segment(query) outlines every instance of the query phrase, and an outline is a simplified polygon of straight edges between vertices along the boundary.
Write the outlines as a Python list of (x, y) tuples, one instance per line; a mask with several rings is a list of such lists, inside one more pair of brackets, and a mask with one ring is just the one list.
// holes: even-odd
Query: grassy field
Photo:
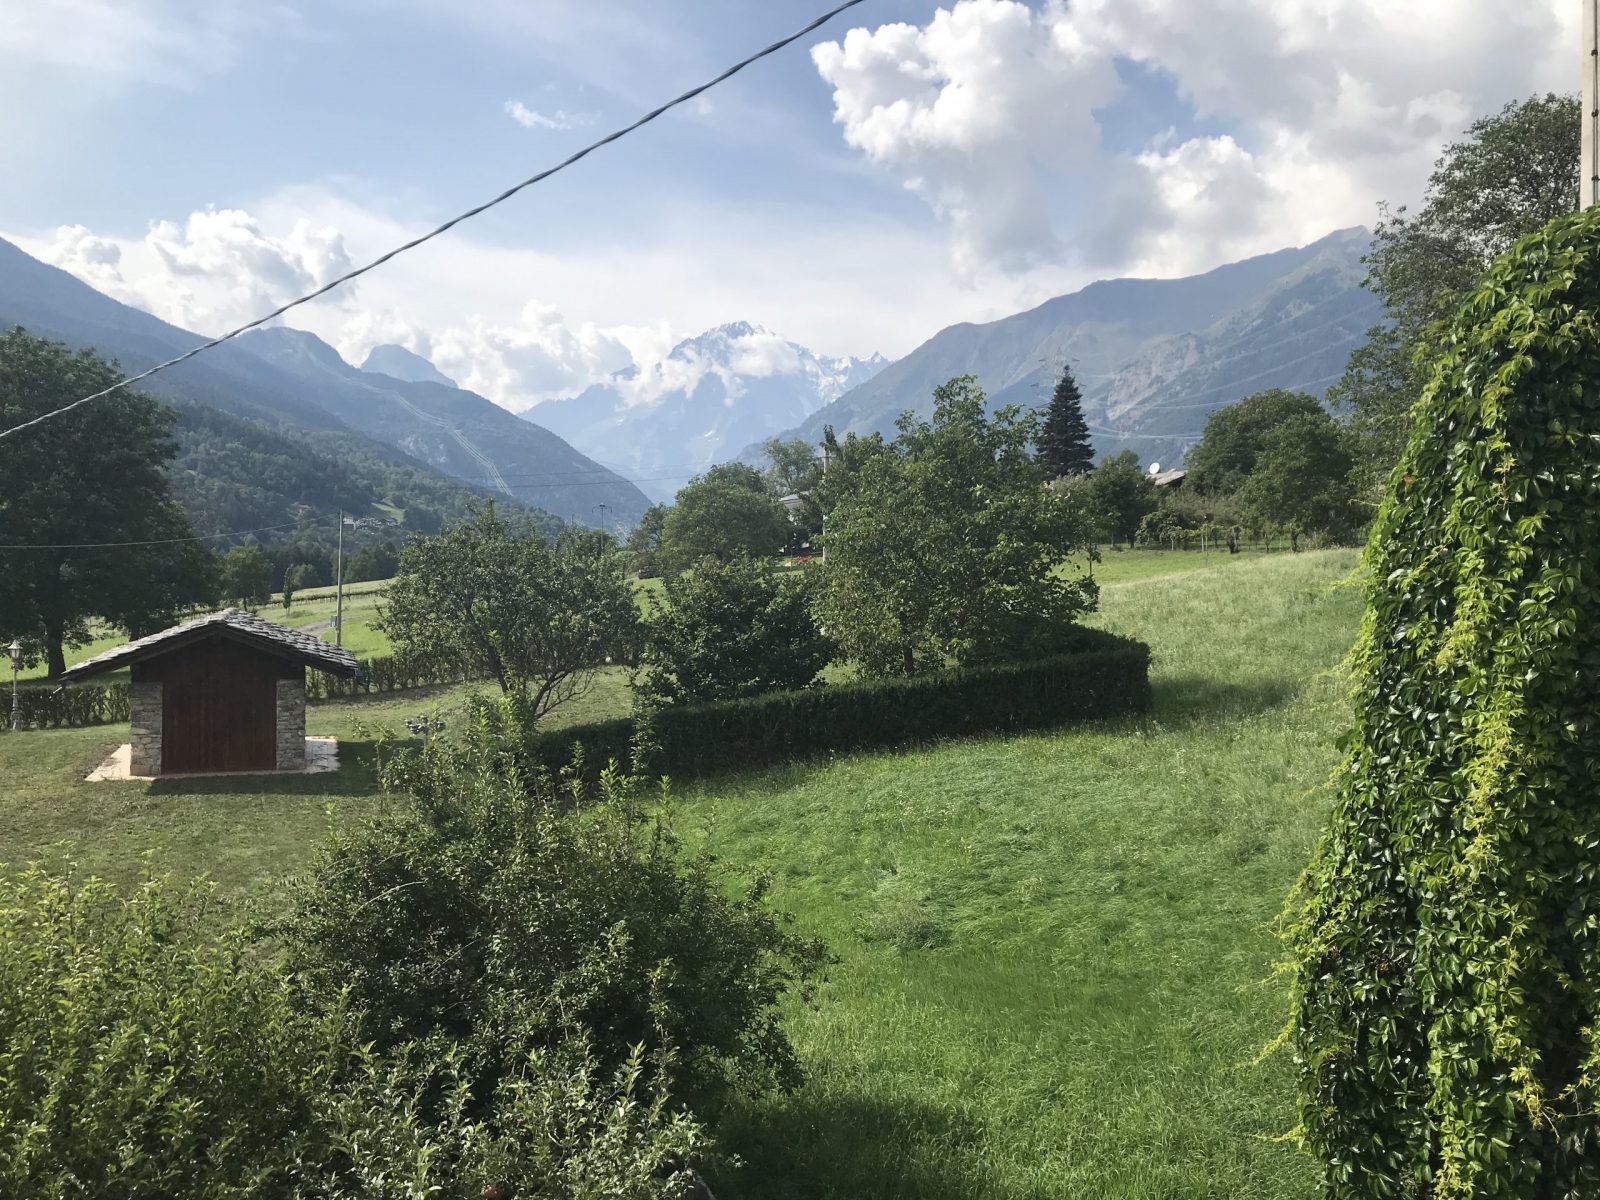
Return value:
[[(1353, 638), (1360, 604), (1346, 579), (1354, 553), (1246, 556), (1124, 551), (1101, 564), (1102, 624), (1152, 644), (1157, 705), (1152, 717), (1048, 735), (974, 741), (777, 770), (683, 789), (674, 814), (680, 832), (730, 861), (772, 873), (774, 901), (840, 955), (814, 1008), (794, 1008), (790, 1025), (811, 1077), (804, 1089), (728, 1113), (720, 1134), (745, 1164), (714, 1175), (719, 1195), (770, 1200), (809, 1198), (1310, 1198), (1310, 1165), (1278, 1138), (1293, 1122), (1286, 1062), (1252, 1063), (1285, 1014), (1281, 991), (1269, 978), (1277, 947), (1271, 924), (1325, 817), (1333, 739), (1343, 719), (1335, 668)], [(147, 850), (163, 868), (211, 874), (232, 897), (273, 903), (281, 877), (302, 868), (332, 815), (351, 820), (376, 810), (372, 778), (382, 730), (434, 705), (450, 719), (466, 688), (312, 707), (309, 730), (342, 738), (341, 771), (328, 776), (88, 785), (81, 778), (127, 731), (117, 727), (0, 736), (0, 841), (10, 862), (72, 853), (88, 868), (123, 879), (139, 873)], [(620, 671), (562, 719), (581, 722), (626, 704)]]
[(801, 1092), (736, 1113), (725, 1135), (749, 1165), (716, 1178), (720, 1194), (763, 1198), (1178, 1197), (1311, 1197), (1309, 1164), (1277, 1138), (1294, 1120), (1285, 1062), (1251, 1063), (1286, 1014), (1281, 991), (1268, 981), (1278, 947), (1270, 924), (1309, 852), (1327, 809), (1320, 787), (1334, 762), (1331, 740), (1342, 718), (1333, 670), (1352, 640), (1359, 611), (1355, 593), (1335, 586), (1353, 567), (1353, 553), (1256, 558), (1177, 578), (1106, 586), (1103, 624), (1147, 639), (1155, 650), (1156, 713), (1152, 719), (1054, 735), (953, 744), (931, 751), (861, 757), (821, 768), (789, 769), (685, 795), (677, 823), (727, 859), (762, 866), (774, 875), (774, 899), (842, 956), (815, 1010), (796, 1010), (791, 1024), (813, 1078)]

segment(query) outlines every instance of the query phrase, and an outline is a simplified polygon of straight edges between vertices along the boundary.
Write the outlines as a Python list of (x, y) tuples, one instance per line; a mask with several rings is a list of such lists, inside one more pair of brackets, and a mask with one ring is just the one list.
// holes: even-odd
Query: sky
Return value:
[[(392, 341), (426, 355), (455, 379), (518, 411), (662, 357), (675, 341), (728, 321), (750, 321), (825, 355), (904, 354), (950, 323), (998, 319), (1103, 277), (1186, 275), (1374, 221), (1380, 202), (1415, 203), (1442, 148), (1475, 119), (1527, 94), (1574, 90), (1579, 76), (1579, 8), (1569, 0), (870, 0), (695, 102), (352, 286), (290, 315), (358, 364), (373, 345)], [(109, 293), (195, 331), (213, 334), (256, 316), (482, 200), (820, 15), (826, 0), (0, 0), (0, 235)]]

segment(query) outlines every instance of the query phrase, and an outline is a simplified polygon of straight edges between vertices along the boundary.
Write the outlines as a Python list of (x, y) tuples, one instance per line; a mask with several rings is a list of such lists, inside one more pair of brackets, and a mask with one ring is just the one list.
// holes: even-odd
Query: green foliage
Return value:
[(789, 540), (793, 528), (786, 512), (769, 491), (765, 477), (756, 469), (740, 462), (717, 465), (681, 488), (663, 522), (659, 557), (663, 572), (682, 571), (709, 557), (723, 559), (743, 554), (759, 557), (776, 555)]
[(527, 703), (514, 696), (481, 714), (462, 739), (399, 756), (385, 772), (385, 785), (412, 798), (403, 811), (338, 837), (301, 890), (287, 933), (291, 962), (330, 1006), (346, 996), (365, 1013), (363, 1035), (385, 1048), (416, 1040), (461, 1045), (476, 1068), (475, 1090), (497, 1085), (515, 1065), (502, 1052), (506, 1044), (556, 1045), (574, 1025), (587, 1032), (596, 1055), (608, 1068), (626, 1063), (636, 1044), (671, 1048), (673, 1073), (696, 1100), (715, 1101), (733, 1089), (795, 1084), (800, 1068), (779, 1020), (777, 1003), (794, 988), (804, 989), (826, 959), (821, 945), (792, 935), (763, 904), (764, 881), (738, 881), (708, 856), (684, 853), (662, 815), (646, 816), (641, 784), (605, 772), (598, 805), (585, 807), (543, 773), (523, 771), (516, 753), (529, 731)]
[(633, 657), (638, 616), (619, 550), (605, 534), (568, 528), (551, 541), (525, 526), (509, 524), (492, 506), (437, 538), (414, 538), (404, 550), (382, 619), (385, 630), (402, 654), (453, 668), (466, 676), (494, 679), (505, 693), (525, 696), (535, 720), (579, 695), (586, 682), (585, 671), (611, 658)]
[(820, 632), (812, 614), (806, 576), (779, 575), (768, 562), (740, 556), (723, 563), (709, 558), (693, 571), (664, 579), (664, 603), (656, 600), (646, 626), (640, 694), (654, 704), (696, 703), (808, 687), (831, 660), (833, 646)]
[(668, 509), (665, 505), (657, 504), (647, 508), (630, 534), (625, 547), (628, 554), (631, 569), (641, 579), (657, 578), (661, 573), (659, 558), (663, 530)]
[(1316, 413), (1291, 416), (1265, 435), (1253, 467), (1238, 494), (1250, 523), (1263, 530), (1278, 529), (1288, 533), (1296, 550), (1300, 534), (1324, 534), (1336, 538), (1350, 537), (1359, 523), (1350, 477), (1353, 464), (1344, 433), (1320, 408)]
[[(66, 687), (22, 687), (18, 693), (18, 708), (21, 726), (25, 729), (60, 728), (123, 723), (129, 720), (129, 692), (127, 683), (112, 683), (103, 685), (77, 685)], [(9, 700), (7, 696), (0, 708), (0, 731), (9, 729)]]
[(1593, 935), (1600, 904), (1600, 852), (1593, 814), (1600, 755), (1594, 715), (1600, 703), (1600, 471), (1594, 449), (1600, 422), (1600, 210), (1590, 210), (1523, 241), (1498, 262), (1455, 320), (1367, 549), (1368, 611), (1353, 662), (1355, 717), (1334, 814), (1305, 880), (1292, 936), (1296, 962), (1293, 1031), (1305, 1138), (1322, 1162), (1326, 1194), (1337, 1199), (1580, 1196), (1600, 1192), (1600, 992), (1600, 944)]
[(272, 591), (272, 569), (270, 563), (257, 545), (235, 547), (223, 556), (220, 565), (220, 597), (226, 604), (254, 610), (269, 602)]
[(1273, 389), (1246, 397), (1211, 414), (1199, 442), (1186, 456), (1187, 474), (1184, 486), (1206, 494), (1233, 494), (1239, 491), (1254, 470), (1266, 439), (1278, 427), (1295, 418), (1325, 416), (1321, 403), (1310, 395)]
[(1430, 179), (1421, 209), (1411, 215), (1404, 207), (1384, 210), (1369, 254), (1367, 286), (1384, 300), (1387, 323), (1370, 331), (1368, 343), (1353, 355), (1342, 378), (1328, 393), (1333, 406), (1348, 413), (1356, 436), (1365, 491), (1377, 495), (1406, 444), (1411, 412), (1428, 381), (1430, 360), (1444, 335), (1443, 323), (1495, 258), (1519, 239), (1575, 208), (1579, 192), (1581, 111), (1577, 97), (1550, 94), (1507, 104), (1500, 113), (1475, 121), (1462, 140), (1447, 147)]
[(1094, 468), (1093, 448), (1088, 426), (1082, 412), (1081, 393), (1069, 369), (1064, 367), (1055, 388), (1039, 433), (1038, 456), (1055, 476), (1087, 474)]
[(414, 652), (361, 659), (359, 675), (352, 678), (331, 675), (315, 670), (308, 672), (306, 680), (306, 696), (308, 700), (317, 701), (449, 685), (488, 678), (463, 669), (460, 663), (452, 658), (442, 658), (423, 653)]
[(1150, 476), (1141, 469), (1137, 456), (1131, 449), (1105, 459), (1082, 483), (1067, 489), (1066, 494), (1078, 496), (1098, 526), (1100, 534), (1113, 543), (1124, 542), (1131, 548), (1144, 517), (1157, 508), (1156, 490)]
[[(41, 546), (163, 541), (193, 537), (194, 531), (172, 494), (165, 468), (176, 450), (170, 436), (176, 413), (141, 394), (121, 391), (114, 402), (77, 409), (0, 443), (0, 537), (6, 543)], [(88, 620), (96, 617), (137, 635), (161, 629), (178, 610), (216, 594), (213, 555), (198, 541), (178, 541), (165, 544), (78, 549), (0, 550), (0, 644), (19, 636), (45, 653), (51, 678), (65, 669), (64, 647), (88, 641)], [(87, 350), (72, 353), (64, 344), (30, 336), (20, 327), (0, 336), (0, 425), (8, 427), (116, 383), (123, 377), (116, 365)]]
[[(1146, 711), (1151, 703), (1148, 647), (1130, 639), (1075, 625), (1061, 634), (1056, 653), (1040, 660), (885, 678), (662, 710), (649, 716), (647, 758), (639, 768), (693, 776), (762, 768), (796, 759), (914, 744), (942, 738), (1054, 728), (1064, 724)], [(529, 743), (533, 760), (554, 771), (569, 760), (574, 744), (582, 744), (588, 762), (630, 761), (640, 731), (632, 721), (619, 720), (543, 733)]]
[(972, 377), (962, 377), (937, 388), (932, 423), (903, 414), (897, 443), (866, 454), (844, 476), (828, 521), (818, 609), (827, 634), (869, 675), (912, 674), (954, 663), (967, 665), (1012, 660), (1048, 653), (1076, 618), (1094, 608), (1096, 589), (1087, 577), (1065, 578), (1058, 568), (1064, 559), (1093, 555), (1089, 524), (1080, 506), (1045, 486), (1051, 473), (1029, 453), (1037, 432), (1037, 418), (1012, 406), (986, 416), (983, 394)]
[(238, 934), (209, 935), (206, 891), (149, 879), (129, 898), (92, 879), (85, 884), (36, 872), (0, 880), (0, 1187), (6, 1196), (87, 1196), (139, 1200), (408, 1200), (427, 1195), (511, 1195), (554, 1200), (681, 1200), (701, 1134), (647, 1078), (640, 1050), (631, 1050), (614, 1073), (602, 1067), (577, 1033), (548, 1049), (517, 1040), (500, 1049), (513, 1064), (493, 1090), (475, 1093), (470, 1060), (458, 1047), (402, 1047), (385, 1057), (362, 1045), (343, 1005), (308, 1014), (295, 987)]

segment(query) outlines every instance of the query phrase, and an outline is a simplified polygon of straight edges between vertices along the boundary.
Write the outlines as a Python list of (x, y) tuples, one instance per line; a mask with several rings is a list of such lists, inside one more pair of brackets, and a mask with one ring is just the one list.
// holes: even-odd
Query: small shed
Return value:
[(349, 678), (360, 671), (356, 658), (310, 634), (282, 627), (233, 607), (129, 643), (71, 667), (61, 677), (64, 682), (76, 682), (127, 666), (130, 670), (130, 773), (135, 776), (232, 771), (299, 771), (305, 768), (305, 668), (309, 667)]

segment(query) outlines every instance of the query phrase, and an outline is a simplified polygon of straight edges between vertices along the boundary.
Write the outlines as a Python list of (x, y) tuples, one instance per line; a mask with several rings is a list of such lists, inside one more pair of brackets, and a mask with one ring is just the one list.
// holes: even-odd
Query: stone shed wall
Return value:
[(278, 770), (302, 770), (305, 766), (305, 689), (303, 675), (299, 678), (281, 678), (276, 681), (276, 741), (277, 751), (276, 766)]

